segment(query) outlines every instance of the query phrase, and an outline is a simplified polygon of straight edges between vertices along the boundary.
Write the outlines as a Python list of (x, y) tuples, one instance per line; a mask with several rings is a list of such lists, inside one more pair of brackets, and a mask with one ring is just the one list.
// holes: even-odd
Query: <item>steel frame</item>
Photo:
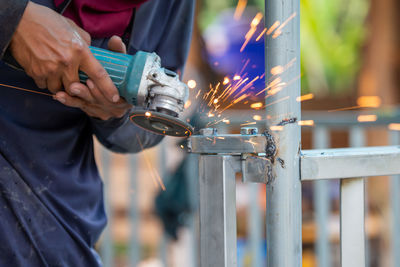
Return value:
[[(267, 234), (267, 267), (285, 267), (302, 266), (301, 211), (301, 180), (341, 179), (349, 178), (341, 181), (341, 266), (365, 266), (364, 199), (364, 177), (371, 176), (400, 174), (400, 148), (395, 146), (381, 147), (311, 150), (300, 151), (301, 140), (300, 127), (296, 122), (300, 120), (300, 104), (296, 99), (300, 94), (300, 57), (299, 0), (265, 0), (265, 19), (267, 28), (276, 21), (284, 21), (290, 17), (294, 18), (282, 28), (280, 36), (274, 38), (270, 36), (266, 36), (266, 77), (267, 83), (277, 78), (269, 71), (276, 66), (285, 66), (290, 61), (295, 63), (280, 76), (282, 81), (287, 81), (285, 88), (276, 94), (267, 98), (267, 111), (268, 118), (267, 127), (279, 125), (283, 127), (280, 131), (249, 135), (218, 135), (215, 130), (205, 130), (205, 135), (191, 136), (188, 145), (192, 153), (200, 154), (199, 160), (200, 202), (200, 267), (216, 266), (231, 267), (236, 266), (236, 224), (235, 201), (235, 173), (242, 172), (245, 181), (265, 183), (267, 188), (266, 230)], [(351, 133), (351, 146), (362, 146), (360, 129), (355, 128)], [(323, 181), (318, 181), (318, 188), (327, 189)], [(273, 136), (274, 142), (266, 137)], [(324, 254), (329, 253), (324, 247)], [(326, 205), (319, 208), (324, 209)]]

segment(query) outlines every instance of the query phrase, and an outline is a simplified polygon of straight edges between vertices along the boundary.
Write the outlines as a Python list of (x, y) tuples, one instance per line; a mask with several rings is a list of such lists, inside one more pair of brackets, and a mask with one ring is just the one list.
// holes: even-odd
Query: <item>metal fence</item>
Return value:
[[(400, 174), (400, 146), (395, 146), (362, 148), (365, 144), (365, 124), (349, 123), (347, 116), (341, 121), (332, 116), (328, 119), (318, 114), (314, 114), (314, 146), (322, 150), (301, 150), (301, 128), (297, 121), (301, 120), (300, 103), (296, 100), (300, 95), (300, 59), (299, 0), (266, 0), (265, 22), (267, 27), (277, 21), (284, 21), (288, 18), (293, 18), (282, 28), (279, 36), (267, 36), (266, 41), (266, 81), (270, 82), (277, 77), (269, 71), (275, 66), (284, 66), (295, 59), (292, 67), (280, 75), (281, 80), (286, 82), (285, 88), (267, 99), (267, 127), (280, 126), (280, 130), (263, 134), (247, 133), (236, 135), (208, 133), (191, 137), (191, 152), (199, 154), (199, 204), (200, 208), (199, 221), (199, 257), (200, 267), (211, 266), (237, 267), (236, 208), (236, 184), (235, 173), (241, 172), (245, 182), (255, 182), (266, 184), (266, 225), (262, 224), (261, 215), (254, 198), (260, 187), (256, 184), (249, 187), (252, 205), (249, 214), (249, 238), (253, 255), (253, 266), (262, 266), (262, 258), (257, 248), (262, 241), (262, 228), (266, 227), (267, 266), (302, 266), (302, 246), (301, 181), (315, 181), (315, 206), (318, 229), (317, 251), (319, 266), (331, 266), (329, 239), (326, 227), (329, 210), (329, 200), (327, 192), (329, 179), (340, 179), (340, 222), (341, 266), (367, 266), (368, 262), (365, 235), (365, 176), (396, 175)], [(392, 245), (394, 266), (399, 265), (400, 237), (399, 199), (400, 181), (398, 176), (391, 178), (391, 203), (393, 212), (392, 221), (393, 232)], [(347, 127), (350, 132), (350, 145), (354, 148), (340, 149), (326, 149), (329, 145), (328, 133), (331, 127)], [(112, 242), (108, 239), (111, 235), (106, 230), (102, 253), (105, 266), (112, 266)], [(134, 233), (128, 249), (134, 267), (138, 256), (138, 246), (137, 237)], [(393, 130), (390, 134), (391, 144), (397, 145), (399, 141), (399, 133)], [(129, 212), (134, 223), (138, 224), (138, 214), (133, 205)], [(392, 122), (393, 117), (385, 118), (379, 119), (370, 125)], [(160, 255), (167, 255), (163, 246)], [(137, 199), (131, 199), (131, 205), (137, 203)], [(107, 175), (107, 159), (105, 159), (105, 171)], [(192, 264), (196, 267), (197, 261), (193, 260)], [(192, 250), (197, 251), (195, 243)]]
[[(367, 113), (376, 115), (377, 119), (373, 122), (359, 123), (356, 117), (366, 113), (350, 111), (331, 114), (324, 112), (303, 112), (304, 119), (314, 121), (315, 126), (309, 127), (303, 127), (303, 131), (312, 131), (312, 147), (316, 149), (325, 149), (331, 147), (330, 136), (332, 130), (339, 130), (348, 131), (349, 145), (353, 147), (361, 147), (366, 145), (366, 132), (371, 129), (378, 128), (386, 129), (391, 122), (400, 122), (400, 115), (398, 111), (388, 113), (380, 111), (371, 112)], [(328, 227), (331, 207), (331, 202), (329, 194), (329, 180), (313, 181), (314, 197), (315, 222), (317, 227), (317, 238), (315, 247), (318, 266), (335, 266), (333, 262), (331, 244)], [(253, 267), (263, 266), (265, 260), (262, 250), (264, 239), (263, 210), (259, 208), (258, 200), (262, 185), (254, 183), (245, 184), (248, 189), (249, 203), (247, 215), (247, 247), (246, 251)], [(346, 216), (353, 225), (349, 237), (355, 235), (364, 239), (364, 213), (366, 201), (364, 195), (364, 178), (346, 179), (354, 183), (349, 185), (342, 182), (341, 220), (343, 227), (346, 223)], [(390, 196), (391, 222), (387, 225), (391, 226), (391, 262), (393, 267), (400, 263), (400, 254), (395, 252), (400, 251), (400, 229), (396, 226), (400, 225), (400, 176), (390, 176)], [(138, 206), (139, 201), (136, 195), (132, 193), (129, 208), (129, 218), (133, 226), (127, 252), (129, 260), (129, 266), (136, 266), (141, 258), (141, 248), (139, 239), (140, 217)], [(114, 247), (110, 231), (112, 224), (112, 216), (109, 216), (109, 224), (104, 234), (101, 249), (101, 253), (105, 266), (114, 266), (115, 255), (113, 255)], [(197, 201), (198, 187), (194, 182), (197, 178), (197, 166), (198, 162), (197, 155), (188, 155), (190, 159), (186, 167), (187, 176), (191, 178), (191, 196), (195, 197), (192, 201)], [(139, 166), (137, 164), (138, 155), (131, 155), (129, 159), (129, 174), (132, 188), (137, 188), (136, 180), (141, 178), (137, 176)], [(240, 112), (233, 112), (229, 114), (232, 128), (239, 127), (244, 117), (250, 118), (261, 111), (250, 111), (246, 113)], [(103, 149), (101, 154), (102, 158), (103, 175), (105, 179), (105, 187), (109, 190), (110, 153)], [(366, 244), (366, 256), (360, 255), (358, 259), (365, 258), (365, 266), (369, 266), (368, 261), (368, 244), (367, 240), (356, 239), (356, 251), (363, 252), (362, 244)], [(390, 145), (398, 145), (400, 141), (400, 132), (387, 129)], [(162, 245), (161, 243), (158, 255), (167, 263), (167, 237)], [(193, 256), (190, 266), (197, 266), (197, 245), (196, 241), (193, 245)], [(196, 213), (190, 220), (190, 226), (193, 236), (197, 236), (195, 229), (196, 219)], [(159, 149), (160, 163), (165, 162), (165, 144)], [(156, 167), (161, 175), (165, 170), (165, 166), (160, 165)], [(342, 246), (342, 255), (352, 250)], [(219, 133), (229, 130), (225, 127), (218, 127)], [(342, 231), (342, 243), (346, 241), (346, 233)], [(113, 213), (108, 204), (107, 209), (109, 215)], [(108, 193), (106, 189), (106, 203), (109, 203)], [(263, 127), (262, 122), (257, 125), (261, 131)], [(238, 266), (244, 266), (244, 262), (238, 262)], [(209, 218), (214, 222), (215, 215)], [(385, 168), (384, 164), (376, 168)], [(355, 254), (351, 254), (351, 258), (355, 258)], [(212, 165), (207, 165), (210, 170)], [(235, 216), (228, 220), (234, 220)], [(351, 242), (355, 242), (352, 238)]]

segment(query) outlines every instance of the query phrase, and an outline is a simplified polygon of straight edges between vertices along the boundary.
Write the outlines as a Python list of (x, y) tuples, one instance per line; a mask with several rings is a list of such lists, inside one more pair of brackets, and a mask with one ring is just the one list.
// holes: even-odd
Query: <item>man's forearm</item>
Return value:
[(22, 16), (26, 7), (28, 0), (0, 0), (0, 55), (0, 59), (2, 58), (10, 42), (14, 32), (15, 31)]

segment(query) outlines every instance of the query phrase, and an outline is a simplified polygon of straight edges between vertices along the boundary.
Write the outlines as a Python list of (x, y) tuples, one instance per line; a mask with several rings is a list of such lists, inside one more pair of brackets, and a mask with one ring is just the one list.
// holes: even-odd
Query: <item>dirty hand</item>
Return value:
[[(99, 89), (91, 79), (86, 80), (87, 85), (77, 82), (71, 84), (70, 89), (70, 93), (68, 93), (61, 91), (55, 95), (55, 99), (69, 107), (74, 107), (82, 109), (87, 114), (90, 116), (105, 120), (112, 118), (119, 118), (125, 115), (132, 106), (121, 98), (118, 102), (112, 103), (106, 99)], [(120, 37), (113, 36), (108, 43), (109, 50), (122, 53), (126, 53), (126, 48)]]
[(78, 69), (86, 73), (96, 86), (97, 90), (110, 102), (117, 102), (120, 100), (117, 88), (115, 87), (106, 71), (91, 53), (88, 47), (90, 43), (90, 35), (78, 27), (70, 20), (62, 16), (50, 9), (32, 2), (28, 2), (28, 4), (20, 22), (12, 38), (10, 46), (11, 52), (15, 59), (24, 69), (29, 76), (33, 78), (38, 87), (43, 89), (46, 88), (54, 94), (64, 88), (68, 93), (72, 83), (79, 82)]

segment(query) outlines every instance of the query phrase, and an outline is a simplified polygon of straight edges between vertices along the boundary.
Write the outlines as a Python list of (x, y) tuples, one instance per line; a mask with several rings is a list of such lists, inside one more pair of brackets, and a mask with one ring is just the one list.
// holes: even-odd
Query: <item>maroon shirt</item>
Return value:
[[(92, 37), (97, 38), (111, 37), (113, 35), (122, 36), (125, 32), (130, 23), (135, 8), (137, 8), (147, 0), (72, 0), (71, 2), (64, 12), (63, 15), (71, 19), (79, 26), (88, 32)], [(62, 4), (66, 0), (54, 0), (54, 2), (57, 7)]]

